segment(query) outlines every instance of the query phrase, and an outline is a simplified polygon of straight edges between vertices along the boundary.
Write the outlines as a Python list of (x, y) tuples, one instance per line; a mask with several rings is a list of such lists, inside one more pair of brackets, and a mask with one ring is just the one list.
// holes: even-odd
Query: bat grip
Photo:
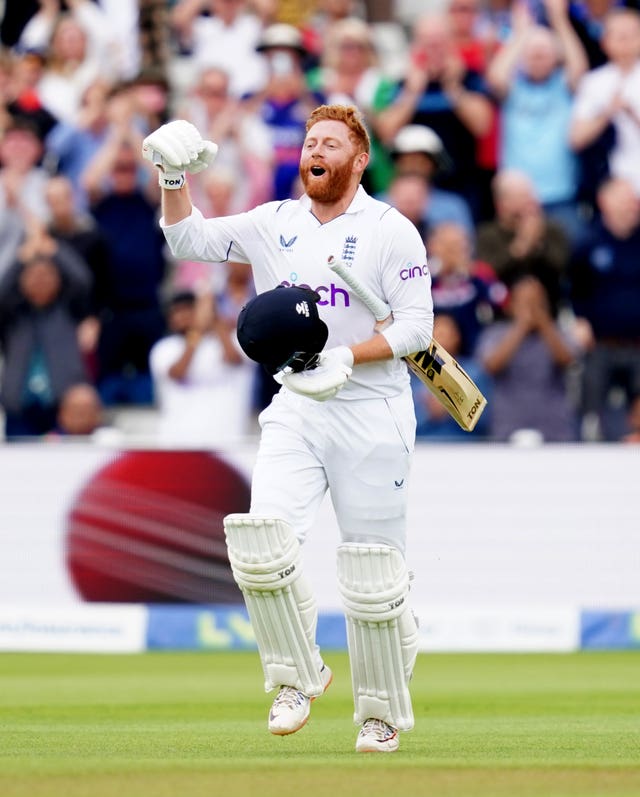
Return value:
[(340, 261), (332, 257), (328, 261), (329, 268), (342, 278), (345, 283), (352, 289), (354, 293), (365, 305), (373, 314), (377, 321), (385, 320), (391, 313), (390, 307), (372, 291), (367, 287), (355, 276), (350, 268)]

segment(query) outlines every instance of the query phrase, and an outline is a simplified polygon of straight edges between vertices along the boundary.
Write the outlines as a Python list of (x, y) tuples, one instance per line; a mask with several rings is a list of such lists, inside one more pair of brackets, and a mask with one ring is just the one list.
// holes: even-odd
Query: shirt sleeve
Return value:
[(601, 76), (596, 75), (594, 80), (594, 72), (588, 72), (579, 81), (573, 98), (572, 117), (573, 120), (584, 120), (593, 118), (604, 110), (611, 100), (611, 92), (602, 89), (606, 87), (598, 85), (598, 77), (602, 83)]
[(424, 243), (414, 225), (394, 209), (390, 209), (382, 218), (383, 252), (381, 262), (381, 281), (382, 293), (390, 307), (394, 318), (393, 324), (382, 331), (395, 357), (399, 358), (425, 349), (431, 341), (433, 329), (433, 303), (431, 293), (431, 280)]
[(194, 206), (190, 215), (176, 224), (167, 225), (162, 217), (159, 221), (172, 255), (178, 259), (211, 262), (224, 262), (229, 261), (250, 263), (245, 250), (240, 242), (250, 240), (255, 236), (255, 226), (250, 212), (214, 219), (205, 219), (200, 210)]

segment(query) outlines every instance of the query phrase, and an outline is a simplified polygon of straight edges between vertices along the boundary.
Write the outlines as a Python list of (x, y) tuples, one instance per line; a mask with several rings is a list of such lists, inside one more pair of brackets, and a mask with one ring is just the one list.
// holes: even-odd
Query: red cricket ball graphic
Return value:
[(227, 555), (223, 526), (224, 515), (236, 512), (249, 512), (250, 484), (241, 473), (213, 453), (194, 451), (133, 451), (120, 454), (91, 477), (76, 497), (67, 517), (67, 564), (73, 583), (84, 600), (102, 602), (185, 603), (242, 603), (242, 596), (233, 579)]

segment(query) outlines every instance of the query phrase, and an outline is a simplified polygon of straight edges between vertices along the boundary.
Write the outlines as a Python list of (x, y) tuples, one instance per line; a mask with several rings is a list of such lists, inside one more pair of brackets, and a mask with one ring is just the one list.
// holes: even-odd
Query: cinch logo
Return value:
[(408, 266), (400, 271), (400, 278), (404, 281), (408, 279), (412, 279), (418, 277), (427, 276), (429, 273), (428, 265), (426, 264), (418, 266), (413, 266), (412, 264), (408, 264)]
[(287, 241), (281, 233), (279, 240), (280, 244), (283, 249), (290, 249), (297, 240), (297, 235), (293, 237)]
[(348, 292), (332, 283), (329, 285), (320, 285), (316, 287), (312, 287), (307, 284), (301, 283), (295, 283), (284, 280), (280, 283), (285, 287), (297, 287), (310, 289), (316, 291), (321, 297), (317, 304), (323, 306), (329, 306), (333, 307), (340, 306), (345, 308), (350, 306), (350, 300)]

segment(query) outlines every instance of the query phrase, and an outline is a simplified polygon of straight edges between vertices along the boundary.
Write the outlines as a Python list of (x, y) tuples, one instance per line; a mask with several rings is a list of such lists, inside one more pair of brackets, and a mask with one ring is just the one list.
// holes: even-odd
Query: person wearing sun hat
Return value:
[(304, 122), (313, 109), (324, 101), (324, 95), (310, 90), (307, 85), (304, 64), (306, 52), (300, 31), (294, 26), (284, 23), (275, 23), (264, 30), (255, 49), (265, 58), (268, 74), (267, 84), (263, 90), (246, 99), (243, 105), (245, 111), (258, 117), (267, 127), (271, 134), (273, 153), (273, 198), (279, 200), (291, 198), (296, 192), (300, 151), (305, 135)]

